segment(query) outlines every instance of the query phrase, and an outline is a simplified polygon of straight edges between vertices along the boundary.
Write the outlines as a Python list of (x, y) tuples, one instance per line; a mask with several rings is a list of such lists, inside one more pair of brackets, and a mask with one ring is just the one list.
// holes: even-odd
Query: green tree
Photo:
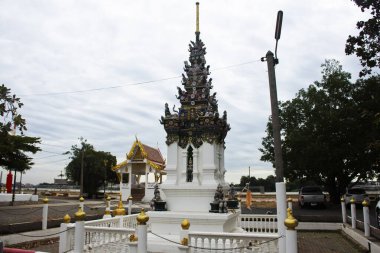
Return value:
[[(11, 90), (3, 84), (0, 87), (0, 115), (3, 120), (0, 123), (0, 166), (14, 171), (14, 180), (12, 204), (13, 204), (14, 200), (16, 177), (16, 172), (23, 172), (26, 170), (30, 169), (33, 164), (32, 158), (27, 155), (27, 153), (35, 153), (41, 150), (36, 144), (40, 143), (40, 138), (25, 136), (23, 132), (27, 130), (25, 120), (19, 112), (19, 110), (23, 105), (20, 99), (14, 95), (11, 94)], [(20, 135), (15, 135), (16, 130), (19, 130)]]
[[(65, 167), (66, 177), (75, 183), (80, 184), (81, 172), (82, 160), (83, 162), (83, 171), (84, 175), (83, 186), (84, 193), (87, 193), (88, 197), (96, 196), (98, 191), (102, 185), (103, 187), (106, 182), (116, 182), (117, 178), (116, 173), (110, 170), (112, 166), (116, 165), (116, 157), (112, 155), (108, 152), (100, 151), (96, 151), (92, 145), (82, 138), (80, 138), (80, 146), (76, 145), (72, 146), (70, 153), (71, 153), (71, 162)], [(83, 154), (83, 160), (81, 159)]]
[(379, 30), (380, 24), (380, 1), (376, 0), (353, 0), (361, 9), (362, 12), (369, 10), (372, 17), (365, 21), (358, 21), (356, 25), (359, 31), (359, 35), (355, 36), (349, 36), (347, 40), (346, 45), (345, 51), (347, 55), (356, 54), (357, 58), (358, 56), (363, 67), (359, 74), (361, 77), (371, 73), (373, 67), (380, 67), (380, 34)]
[[(353, 180), (361, 180), (374, 177), (378, 173), (379, 161), (379, 151), (378, 147), (379, 125), (375, 123), (378, 116), (380, 106), (379, 101), (380, 97), (378, 92), (379, 76), (364, 80), (359, 80), (355, 83), (350, 82), (351, 75), (343, 70), (338, 61), (328, 60), (322, 66), (322, 80), (311, 85), (306, 89), (301, 89), (294, 99), (280, 103), (280, 115), (282, 131), (282, 148), (284, 159), (285, 176), (291, 180), (301, 182), (312, 181), (325, 187), (334, 201), (339, 201), (339, 196)], [(261, 152), (263, 161), (271, 161), (274, 165), (273, 140), (270, 119), (266, 129), (267, 136), (263, 138)]]

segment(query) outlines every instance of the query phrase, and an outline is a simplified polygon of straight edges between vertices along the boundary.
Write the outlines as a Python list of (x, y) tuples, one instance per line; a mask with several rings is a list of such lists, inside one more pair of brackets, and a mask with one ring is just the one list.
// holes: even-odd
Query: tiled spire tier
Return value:
[(205, 56), (206, 52), (206, 47), (199, 37), (200, 33), (196, 31), (196, 42), (191, 41), (189, 45), (189, 50), (190, 54), (189, 61), (184, 61), (184, 74), (182, 74), (182, 88), (177, 86), (178, 92), (177, 99), (179, 99), (181, 106), (177, 111), (174, 105), (171, 112), (168, 105), (169, 104), (165, 103), (165, 116), (161, 117), (160, 123), (164, 125), (164, 128), (167, 134), (166, 144), (169, 145), (177, 141), (180, 147), (184, 149), (191, 143), (195, 148), (199, 148), (204, 142), (222, 144), (224, 144), (224, 140), (230, 127), (227, 121), (227, 113), (225, 110), (222, 116), (219, 115), (218, 109), (218, 105), (216, 97), (216, 92), (212, 93), (212, 78), (209, 78), (210, 72), (209, 70), (210, 66), (206, 64)]

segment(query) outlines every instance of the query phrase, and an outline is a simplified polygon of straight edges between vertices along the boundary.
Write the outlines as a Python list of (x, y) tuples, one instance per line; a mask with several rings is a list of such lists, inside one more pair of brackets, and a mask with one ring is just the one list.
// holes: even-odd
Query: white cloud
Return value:
[[(188, 42), (194, 40), (195, 20), (195, 2), (169, 0), (165, 1), (41, 1), (15, 1), (8, 0), (0, 2), (0, 81), (21, 97), (25, 105), (21, 112), (27, 120), (28, 135), (41, 137), (43, 143), (57, 146), (41, 145), (45, 151), (62, 153), (78, 142), (77, 138), (83, 136), (99, 150), (109, 151), (121, 161), (132, 144), (136, 134), (144, 143), (158, 147), (166, 155), (165, 132), (158, 120), (163, 113), (165, 101), (178, 108), (179, 102), (175, 99), (176, 87), (181, 85), (179, 78), (139, 85), (126, 85), (133, 83), (178, 76), (183, 72), (183, 61), (188, 60)], [(266, 63), (258, 61), (269, 50), (274, 51), (274, 30), (277, 11), (281, 9), (284, 13), (282, 36), (279, 42), (278, 55), (280, 62), (276, 69), (279, 100), (290, 99), (300, 89), (320, 78), (320, 66), (327, 57), (340, 60), (346, 69), (356, 76), (361, 66), (356, 58), (344, 55), (344, 43), (349, 34), (356, 34), (355, 23), (365, 16), (351, 1), (343, 0), (330, 1), (326, 0), (310, 2), (301, 0), (264, 2), (245, 0), (236, 2), (213, 0), (200, 2), (201, 18), (201, 37), (207, 48), (206, 60), (211, 67), (214, 89), (217, 94), (220, 111), (227, 110), (229, 122), (232, 128), (226, 139), (226, 156), (227, 180), (237, 182), (248, 166), (257, 165), (258, 169), (253, 172), (255, 177), (264, 177), (273, 172), (271, 164), (260, 162), (260, 147), (270, 109)], [(52, 182), (69, 160), (61, 161), (67, 156), (36, 159), (36, 164), (23, 178), (25, 183)], [(124, 87), (72, 94), (52, 95), (32, 95), (34, 94), (79, 91), (120, 85)], [(228, 68), (224, 67), (249, 61), (253, 63)], [(43, 157), (51, 154), (42, 152), (35, 157)]]

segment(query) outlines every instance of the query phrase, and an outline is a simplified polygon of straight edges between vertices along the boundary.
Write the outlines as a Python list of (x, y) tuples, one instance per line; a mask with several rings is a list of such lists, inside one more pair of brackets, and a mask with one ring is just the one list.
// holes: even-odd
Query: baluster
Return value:
[(226, 238), (223, 238), (222, 241), (222, 249), (225, 249), (226, 247)]

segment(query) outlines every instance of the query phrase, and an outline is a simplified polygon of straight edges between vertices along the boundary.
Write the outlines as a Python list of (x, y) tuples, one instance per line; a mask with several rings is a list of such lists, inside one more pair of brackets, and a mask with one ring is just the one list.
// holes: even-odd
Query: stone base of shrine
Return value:
[[(38, 195), (26, 194), (15, 194), (15, 201), (38, 201)], [(0, 202), (11, 202), (12, 200), (12, 193), (0, 193)]]
[(236, 213), (214, 213), (192, 212), (178, 212), (166, 211), (162, 212), (156, 211), (151, 211), (146, 214), (150, 217), (149, 221), (151, 225), (151, 232), (162, 235), (176, 235), (180, 233), (181, 229), (181, 223), (184, 219), (188, 219), (190, 223), (190, 230), (200, 232), (236, 232), (240, 231), (238, 227), (238, 219), (241, 211), (236, 211)]
[(199, 212), (208, 213), (211, 208), (210, 202), (211, 204), (214, 200), (214, 196), (217, 188), (217, 184), (211, 185), (200, 185), (188, 183), (184, 185), (162, 185), (161, 188), (165, 195), (165, 199), (163, 200), (167, 202), (167, 210), (175, 212), (180, 212), (184, 211), (189, 212)]

